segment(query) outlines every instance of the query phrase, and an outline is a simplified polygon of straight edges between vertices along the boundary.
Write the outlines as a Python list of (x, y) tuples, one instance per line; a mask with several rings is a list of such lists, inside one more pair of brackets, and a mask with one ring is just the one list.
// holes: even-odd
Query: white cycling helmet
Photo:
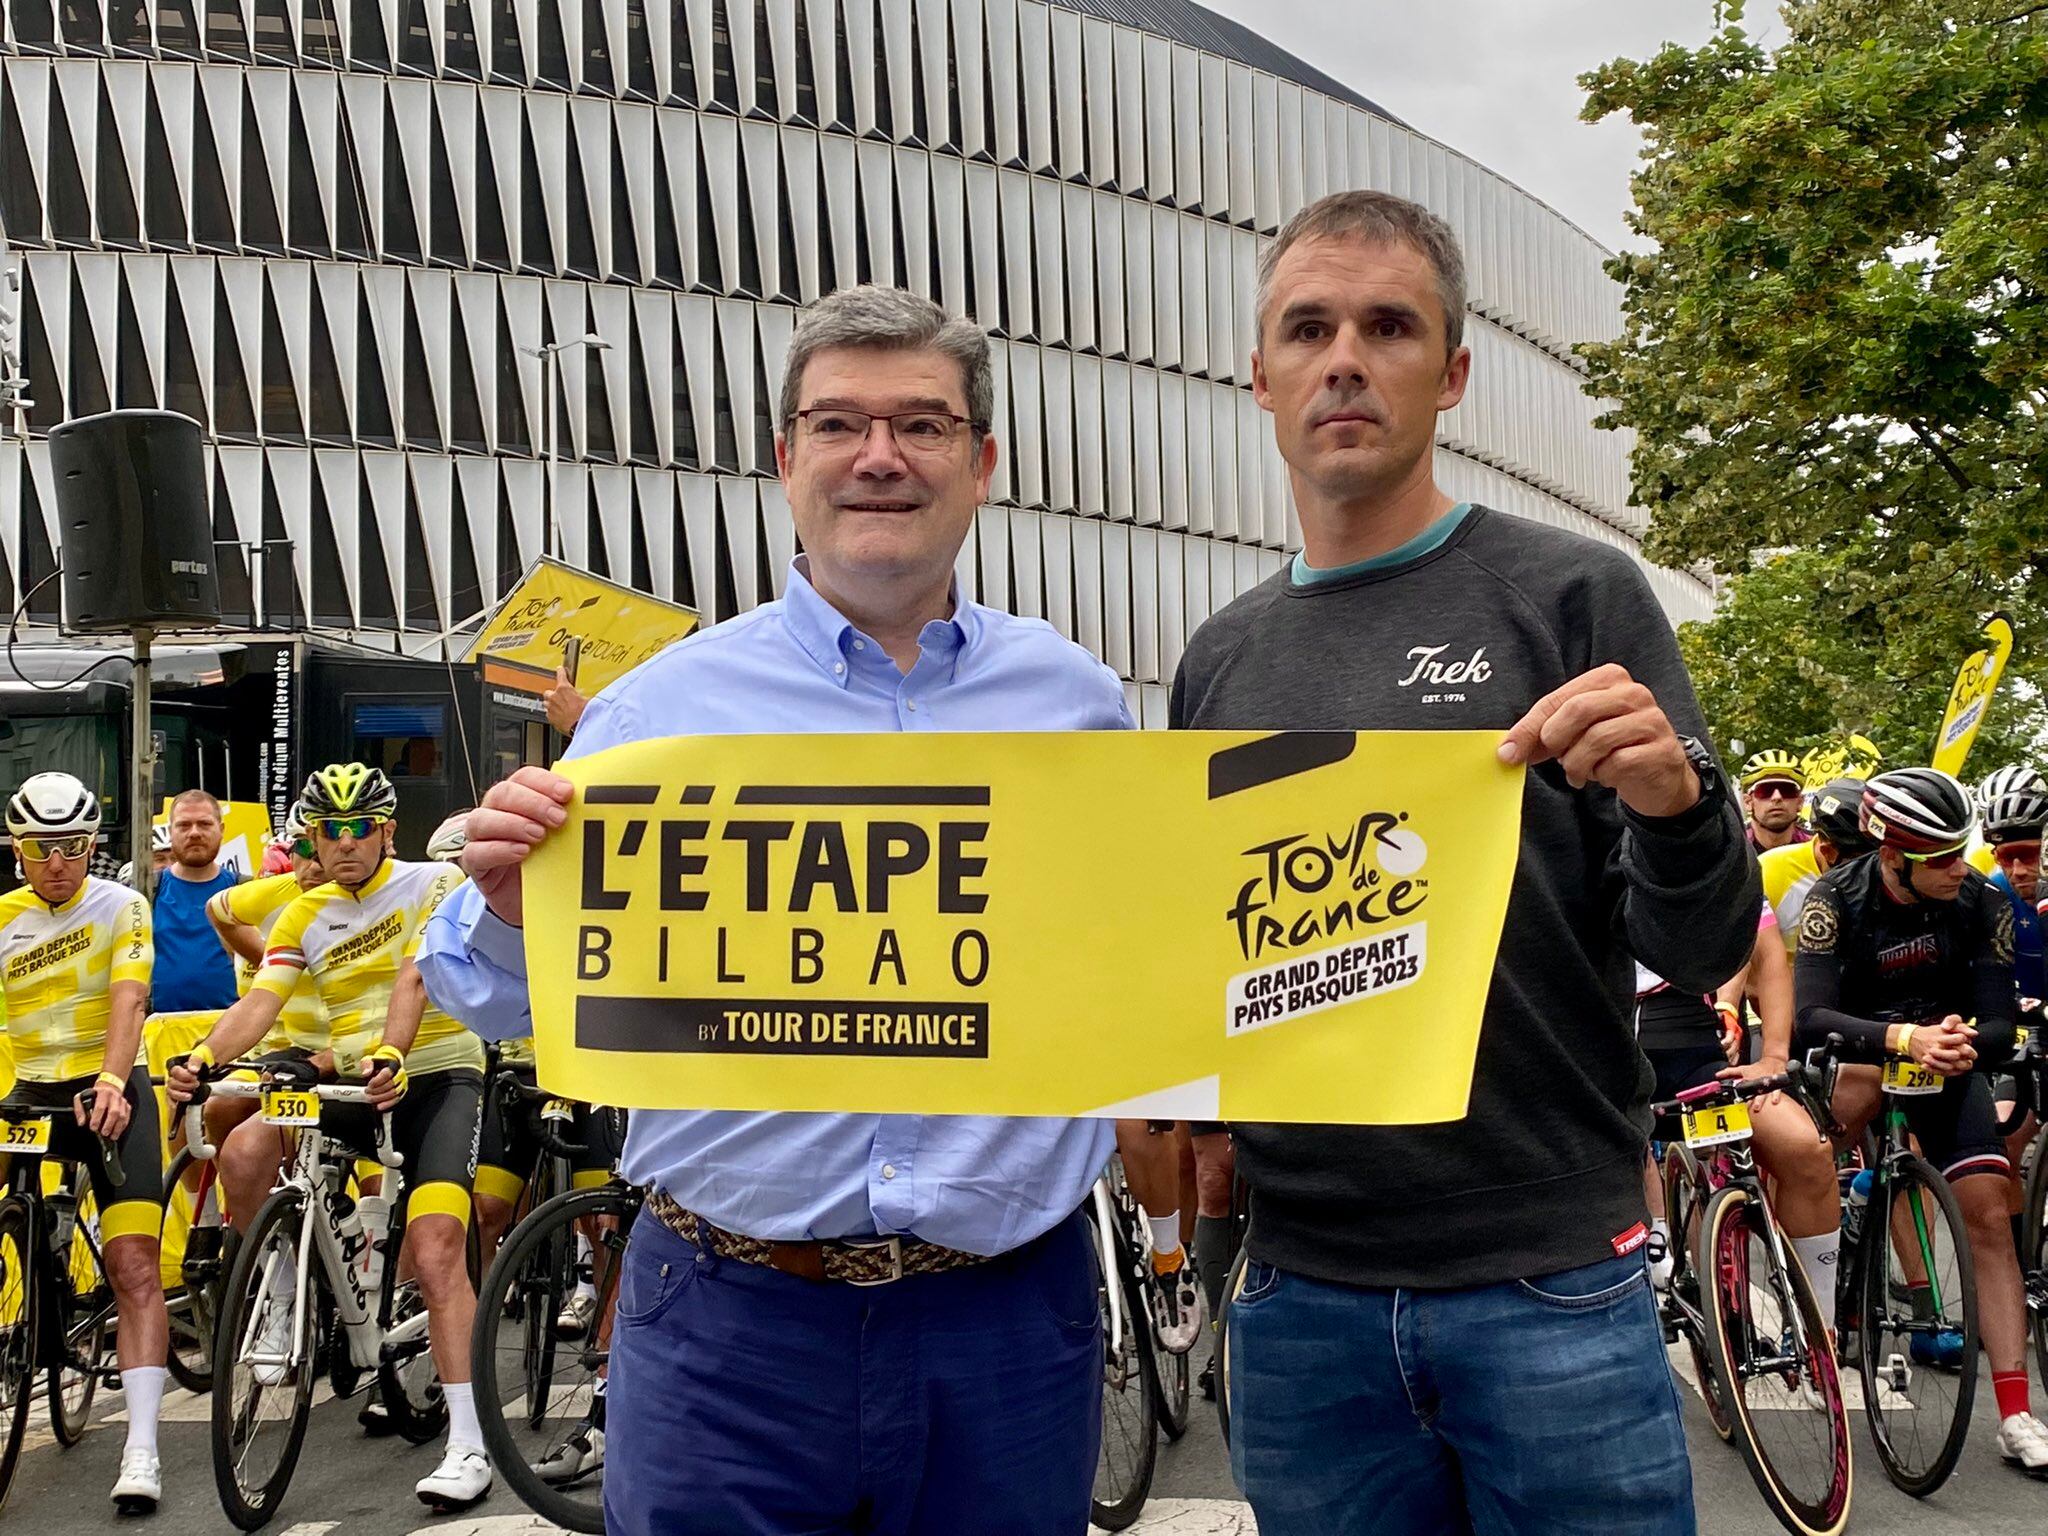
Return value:
[(6, 807), (6, 827), (15, 840), (24, 836), (57, 837), (81, 834), (99, 834), (102, 816), (98, 799), (83, 782), (71, 774), (53, 771), (36, 774), (25, 780)]
[(469, 811), (465, 810), (452, 814), (439, 825), (429, 839), (426, 850), (428, 859), (452, 863), (459, 861), (467, 842), (466, 824)]
[(307, 817), (301, 803), (295, 800), (289, 807), (284, 821), (281, 838), (282, 843), (290, 844), (311, 835)]
[(2032, 768), (2016, 765), (1998, 769), (1981, 782), (1975, 793), (1985, 840), (1995, 847), (2014, 842), (2039, 840), (2048, 821), (2048, 780)]
[(172, 834), (168, 824), (153, 822), (151, 830), (151, 847), (153, 852), (169, 852), (172, 848)]

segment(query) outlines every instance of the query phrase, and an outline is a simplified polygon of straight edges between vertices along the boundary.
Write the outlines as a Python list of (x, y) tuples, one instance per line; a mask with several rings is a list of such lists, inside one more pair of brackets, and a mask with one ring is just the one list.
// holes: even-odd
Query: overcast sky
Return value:
[[(1638, 137), (1625, 117), (1588, 126), (1577, 119), (1583, 100), (1577, 75), (1616, 56), (1646, 57), (1667, 39), (1696, 45), (1712, 32), (1713, 0), (1200, 0), (1210, 8), (1243, 23), (1349, 85), (1413, 126), (1475, 158), (1547, 202), (1613, 249), (1629, 238), (1624, 221)], [(1765, 42), (1782, 39), (1782, 27), (1767, 0), (1754, 0), (1746, 27)]]

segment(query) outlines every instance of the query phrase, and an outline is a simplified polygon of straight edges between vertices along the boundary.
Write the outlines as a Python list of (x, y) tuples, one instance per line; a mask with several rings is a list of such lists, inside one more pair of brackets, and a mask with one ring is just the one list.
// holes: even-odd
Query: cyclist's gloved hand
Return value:
[(381, 1111), (388, 1110), (403, 1097), (408, 1085), (404, 1053), (394, 1046), (380, 1043), (365, 1054), (362, 1060), (368, 1075), (367, 1088), (374, 1107)]
[(173, 1058), (167, 1065), (165, 1084), (167, 1095), (174, 1104), (183, 1105), (192, 1099), (204, 1072), (217, 1064), (210, 1048), (202, 1042), (181, 1058)]

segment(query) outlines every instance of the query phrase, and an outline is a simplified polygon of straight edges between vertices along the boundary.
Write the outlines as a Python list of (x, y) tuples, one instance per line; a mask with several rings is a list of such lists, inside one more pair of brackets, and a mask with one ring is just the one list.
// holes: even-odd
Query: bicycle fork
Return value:
[(1104, 1180), (1099, 1179), (1092, 1189), (1101, 1267), (1104, 1276), (1109, 1316), (1108, 1358), (1120, 1359), (1124, 1323), (1122, 1290), (1123, 1280), (1115, 1258), (1113, 1233), (1116, 1216)]

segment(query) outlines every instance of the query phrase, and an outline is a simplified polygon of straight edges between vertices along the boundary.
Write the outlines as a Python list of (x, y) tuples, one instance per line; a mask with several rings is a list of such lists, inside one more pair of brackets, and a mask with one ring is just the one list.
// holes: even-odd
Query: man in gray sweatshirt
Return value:
[(1685, 1534), (1695, 1529), (1683, 1428), (1645, 1273), (1642, 1179), (1650, 1075), (1629, 1024), (1635, 959), (1688, 990), (1710, 991), (1739, 969), (1753, 941), (1761, 886), (1666, 619), (1639, 570), (1618, 549), (1444, 496), (1432, 474), (1436, 416), (1461, 400), (1469, 374), (1462, 257), (1451, 230), (1421, 207), (1383, 194), (1347, 191), (1310, 206), (1289, 223), (1262, 260), (1253, 382), (1289, 468), (1305, 546), (1292, 567), (1211, 618), (1191, 640), (1173, 690), (1175, 728), (1500, 731), (1502, 761), (1527, 765), (1520, 847), (1497, 850), (1516, 869), (1464, 1120), (1415, 1128), (1235, 1124), (1239, 1166), (1254, 1190), (1247, 1267), (1229, 1313), (1233, 1469), (1266, 1536), (1473, 1532)]

